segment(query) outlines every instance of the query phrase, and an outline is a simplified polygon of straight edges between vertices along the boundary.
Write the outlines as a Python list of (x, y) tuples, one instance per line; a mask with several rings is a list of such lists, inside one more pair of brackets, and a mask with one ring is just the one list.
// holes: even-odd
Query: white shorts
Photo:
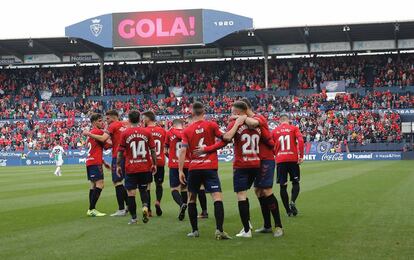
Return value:
[(57, 161), (56, 162), (56, 166), (60, 167), (61, 166), (63, 165), (63, 160), (59, 160)]

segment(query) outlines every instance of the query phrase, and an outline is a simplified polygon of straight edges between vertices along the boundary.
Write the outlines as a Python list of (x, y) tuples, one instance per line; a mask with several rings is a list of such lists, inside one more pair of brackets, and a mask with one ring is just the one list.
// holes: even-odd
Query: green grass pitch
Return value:
[[(129, 217), (115, 218), (86, 218), (88, 187), (84, 166), (63, 165), (63, 177), (55, 177), (53, 173), (54, 167), (12, 167), (0, 169), (0, 259), (126, 259), (127, 257), (153, 259), (353, 259), (414, 259), (414, 161), (368, 161), (363, 162), (307, 162), (303, 165), (301, 193), (297, 202), (300, 215), (295, 218), (287, 218), (283, 209), (282, 219), (286, 235), (282, 238), (274, 238), (270, 235), (254, 234), (252, 239), (234, 239), (230, 241), (216, 241), (213, 236), (215, 227), (211, 199), (208, 198), (210, 219), (200, 221), (200, 239), (188, 239), (185, 234), (190, 230), (188, 216), (182, 223), (177, 220), (178, 208), (172, 200), (167, 179), (164, 185), (163, 216), (151, 218), (148, 224), (128, 226)], [(225, 230), (233, 236), (241, 227), (235, 195), (232, 190), (232, 177), (231, 164), (222, 163), (219, 168), (224, 192), (225, 214)], [(105, 171), (107, 183), (96, 208), (110, 214), (116, 209), (116, 200), (109, 173)], [(262, 225), (260, 207), (251, 190), (250, 192), (252, 222), (255, 228)], [(276, 194), (280, 204), (279, 188), (275, 186)]]

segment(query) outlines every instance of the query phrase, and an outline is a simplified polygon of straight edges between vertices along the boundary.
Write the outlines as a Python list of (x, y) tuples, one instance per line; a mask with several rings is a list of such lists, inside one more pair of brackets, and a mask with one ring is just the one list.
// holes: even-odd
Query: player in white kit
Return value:
[(65, 154), (63, 147), (57, 144), (52, 148), (51, 157), (54, 158), (56, 165), (56, 169), (54, 173), (57, 176), (61, 176), (61, 167), (63, 164), (63, 154)]

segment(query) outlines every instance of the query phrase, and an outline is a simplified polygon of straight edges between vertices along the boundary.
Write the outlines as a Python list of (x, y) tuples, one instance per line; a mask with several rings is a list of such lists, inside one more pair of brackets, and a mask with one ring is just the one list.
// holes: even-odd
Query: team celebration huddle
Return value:
[[(214, 204), (215, 230), (215, 238), (221, 240), (233, 238), (224, 231), (225, 210), (223, 204), (223, 196), (220, 182), (217, 151), (232, 142), (234, 149), (233, 172), (233, 187), (236, 194), (241, 222), (243, 227), (236, 237), (252, 238), (252, 226), (250, 220), (250, 208), (247, 193), (254, 185), (254, 191), (259, 201), (264, 225), (254, 232), (259, 233), (269, 233), (276, 237), (281, 237), (284, 233), (278, 203), (273, 190), (275, 167), (277, 171), (276, 181), (280, 186), (280, 197), (288, 217), (294, 217), (299, 213), (295, 203), (300, 191), (300, 165), (303, 161), (304, 141), (298, 127), (290, 125), (288, 115), (282, 113), (279, 126), (271, 132), (265, 117), (254, 112), (248, 98), (233, 102), (231, 115), (225, 132), (220, 129), (217, 123), (206, 118), (204, 105), (198, 101), (191, 105), (192, 116), (184, 119), (175, 119), (168, 131), (157, 125), (155, 114), (151, 110), (141, 113), (132, 109), (128, 115), (128, 123), (120, 120), (117, 111), (111, 110), (106, 113), (106, 125), (102, 115), (94, 114), (90, 117), (91, 129), (84, 130), (83, 134), (87, 136), (88, 153), (86, 161), (87, 177), (90, 182), (88, 216), (99, 217), (107, 215), (95, 209), (104, 185), (103, 167), (112, 169), (112, 181), (114, 185), (119, 208), (112, 216), (125, 216), (129, 213), (132, 219), (127, 223), (131, 225), (138, 223), (138, 218), (136, 196), (138, 191), (142, 206), (141, 213), (143, 223), (147, 223), (152, 216), (150, 184), (155, 183), (155, 211), (157, 216), (163, 215), (161, 201), (163, 196), (164, 168), (167, 156), (169, 171), (169, 179), (172, 197), (178, 206), (178, 220), (184, 220), (187, 211), (191, 226), (188, 237), (199, 237), (198, 218), (208, 218), (205, 193), (210, 193)], [(111, 166), (103, 160), (103, 151), (112, 147), (112, 161)], [(197, 197), (203, 211), (198, 215), (197, 204)], [(292, 186), (290, 199), (287, 189), (289, 180)]]

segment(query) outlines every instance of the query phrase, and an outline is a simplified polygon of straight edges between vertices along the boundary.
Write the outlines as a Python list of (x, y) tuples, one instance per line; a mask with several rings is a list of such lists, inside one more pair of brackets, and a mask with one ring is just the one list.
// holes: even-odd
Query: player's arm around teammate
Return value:
[(260, 204), (264, 225), (260, 228), (255, 230), (256, 233), (272, 233), (272, 229), (271, 216), (273, 216), (274, 226), (273, 234), (276, 238), (282, 236), (284, 232), (282, 226), (278, 202), (273, 192), (273, 187), (275, 167), (274, 148), (275, 144), (269, 130), (267, 120), (263, 115), (257, 114), (253, 111), (252, 105), (249, 99), (243, 97), (242, 101), (248, 106), (247, 113), (248, 117), (245, 123), (250, 127), (260, 127), (261, 131), (261, 136), (259, 144), (260, 169), (260, 173), (257, 177), (254, 184), (255, 192)]
[(131, 219), (128, 224), (137, 224), (136, 201), (135, 199), (137, 187), (140, 193), (142, 205), (143, 223), (148, 223), (148, 206), (149, 202), (147, 188), (148, 185), (151, 181), (152, 175), (156, 170), (156, 159), (155, 144), (150, 132), (143, 128), (138, 126), (140, 117), (139, 111), (132, 110), (128, 115), (131, 127), (126, 130), (122, 133), (120, 146), (118, 151), (117, 160), (117, 171), (120, 175), (122, 171), (121, 163), (123, 159), (125, 150), (125, 170), (126, 174), (125, 181), (125, 185), (128, 195), (128, 203), (129, 211), (131, 215)]
[[(89, 193), (89, 209), (87, 212), (87, 216), (99, 217), (104, 216), (107, 214), (99, 212), (95, 207), (97, 202), (104, 187), (104, 176), (102, 166), (106, 164), (103, 159), (103, 147), (104, 145), (100, 142), (92, 138), (88, 138), (87, 141), (88, 148), (88, 152), (86, 161), (87, 175), (89, 181), (91, 185)], [(101, 114), (93, 114), (90, 119), (93, 128), (91, 132), (97, 135), (103, 135), (103, 122)]]
[(220, 179), (218, 173), (218, 160), (217, 153), (213, 153), (199, 156), (194, 153), (194, 150), (201, 146), (206, 146), (213, 145), (216, 138), (222, 138), (222, 133), (216, 123), (205, 120), (205, 112), (203, 104), (195, 102), (192, 107), (193, 123), (184, 130), (182, 137), (182, 148), (179, 157), (179, 168), (180, 180), (183, 184), (186, 183), (185, 177), (183, 169), (186, 152), (189, 151), (190, 159), (188, 178), (188, 215), (191, 223), (192, 231), (186, 235), (189, 237), (199, 237), (196, 200), (201, 185), (204, 185), (206, 192), (210, 193), (214, 202), (214, 214), (216, 222), (216, 229), (215, 236), (217, 240), (230, 239), (227, 233), (223, 231), (224, 215), (224, 207), (222, 199), (222, 193)]

